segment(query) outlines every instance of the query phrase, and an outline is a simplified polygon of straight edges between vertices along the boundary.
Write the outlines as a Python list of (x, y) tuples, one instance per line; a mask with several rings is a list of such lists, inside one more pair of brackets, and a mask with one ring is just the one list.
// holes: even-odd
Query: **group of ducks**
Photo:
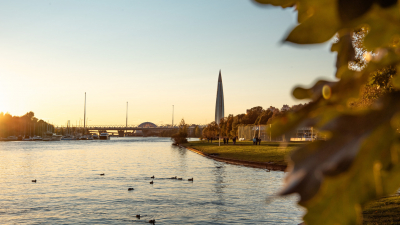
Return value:
[[(183, 178), (177, 178), (177, 176), (169, 178), (170, 179), (183, 180)], [(151, 219), (153, 220), (149, 220), (148, 223), (153, 224), (155, 224), (156, 220), (155, 222), (155, 219)], [(137, 216), (136, 214), (136, 218), (140, 219), (142, 217), (139, 213)], [(134, 190), (134, 188), (128, 188), (128, 191), (130, 191)], [(193, 183), (193, 178), (189, 178), (188, 181), (192, 181)], [(156, 179), (155, 178), (154, 174), (151, 178), (150, 176), (151, 179)], [(149, 183), (152, 184), (155, 182), (153, 180)]]
[[(172, 177), (169, 179), (183, 180), (183, 178), (177, 178), (177, 176), (173, 177)], [(133, 188), (128, 188), (128, 191), (132, 191), (135, 189)], [(189, 178), (188, 181), (192, 181), (192, 183), (194, 179), (193, 178)], [(105, 174), (106, 173), (101, 173), (100, 176), (104, 176)], [(154, 174), (151, 178), (150, 176), (151, 179), (156, 179), (155, 178)], [(154, 184), (154, 181), (153, 180), (149, 183), (151, 184)], [(36, 182), (36, 180), (32, 180), (32, 182)]]
[[(170, 179), (183, 180), (183, 178), (177, 178), (177, 176), (169, 178)], [(155, 219), (151, 219), (153, 220), (149, 220), (148, 223), (153, 224), (155, 224), (156, 220), (155, 222)], [(133, 188), (128, 188), (128, 191), (132, 191), (135, 189)], [(192, 183), (194, 179), (193, 178), (189, 178), (188, 181), (192, 181)], [(137, 218), (140, 219), (141, 215), (136, 215)], [(101, 173), (100, 176), (104, 176), (105, 174), (106, 173)], [(151, 179), (156, 179), (155, 178), (154, 174), (151, 178), (150, 176)], [(31, 181), (35, 183), (37, 182), (36, 178), (35, 180), (33, 180)], [(153, 180), (149, 183), (152, 184), (155, 182)]]
[[(177, 178), (177, 176), (169, 178), (170, 179), (183, 180), (183, 178)], [(189, 178), (188, 181), (192, 181), (193, 183), (193, 178)], [(154, 174), (151, 178), (150, 176), (151, 179), (156, 179), (155, 178)], [(153, 180), (149, 183), (151, 184), (154, 184), (154, 181)]]
[[(155, 224), (156, 220), (155, 222), (155, 219), (151, 219), (153, 220), (149, 220), (148, 223)], [(140, 215), (136, 215), (136, 218), (140, 219), (140, 218), (144, 216)]]
[[(170, 178), (170, 179), (183, 180), (183, 178), (177, 178), (177, 176), (173, 177)], [(193, 178), (189, 178), (188, 181), (193, 181)], [(154, 179), (155, 178), (154, 175), (150, 178)]]

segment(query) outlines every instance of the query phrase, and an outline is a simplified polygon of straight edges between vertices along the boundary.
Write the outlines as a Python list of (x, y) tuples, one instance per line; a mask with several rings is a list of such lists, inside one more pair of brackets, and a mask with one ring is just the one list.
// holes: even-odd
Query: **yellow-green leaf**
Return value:
[(301, 22), (298, 26), (293, 29), (286, 39), (287, 41), (299, 44), (310, 44), (321, 43), (325, 42), (329, 40), (333, 37), (340, 27), (340, 22), (338, 16), (336, 4), (336, 0), (313, 1), (309, 1), (312, 3), (304, 4), (308, 1), (302, 1), (300, 2), (299, 11), (299, 18), (302, 16), (308, 18)]

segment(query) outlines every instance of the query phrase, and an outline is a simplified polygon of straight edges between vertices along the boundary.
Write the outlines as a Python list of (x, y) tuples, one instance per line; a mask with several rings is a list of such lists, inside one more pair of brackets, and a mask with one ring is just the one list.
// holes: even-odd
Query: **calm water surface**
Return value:
[[(280, 198), (268, 201), (281, 187), (284, 172), (265, 172), (264, 170), (226, 164), (208, 159), (182, 148), (171, 146), (171, 141), (167, 138), (113, 138), (107, 141), (19, 142), (0, 142), (0, 224), (144, 224), (151, 219), (155, 219), (157, 224), (299, 224), (304, 211), (295, 205), (296, 197)], [(152, 174), (156, 177), (153, 185), (149, 184)], [(166, 179), (174, 176), (181, 177), (185, 180)], [(139, 220), (135, 214), (147, 215)], [(194, 183), (186, 180), (194, 177)], [(128, 191), (128, 187), (133, 187), (135, 191)], [(37, 179), (37, 183), (31, 183), (32, 179)], [(103, 172), (106, 176), (99, 176)]]

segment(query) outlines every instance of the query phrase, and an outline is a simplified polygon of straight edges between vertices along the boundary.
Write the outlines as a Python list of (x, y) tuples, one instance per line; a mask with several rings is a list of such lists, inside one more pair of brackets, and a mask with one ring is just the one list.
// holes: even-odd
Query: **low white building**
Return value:
[(292, 108), (291, 107), (287, 105), (283, 105), (283, 107), (281, 109), (282, 112), (288, 111)]

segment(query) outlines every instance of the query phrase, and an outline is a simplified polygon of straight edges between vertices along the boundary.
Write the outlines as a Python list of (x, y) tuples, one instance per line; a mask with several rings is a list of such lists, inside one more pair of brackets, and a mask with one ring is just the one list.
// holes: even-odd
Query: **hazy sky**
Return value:
[(36, 1), (0, 0), (0, 111), (21, 115), (32, 110), (37, 117), (58, 125), (65, 125), (68, 119), (74, 124), (83, 118), (84, 95), (87, 91), (87, 114), (89, 125), (110, 125), (125, 124), (126, 102), (129, 102), (129, 124), (138, 124), (145, 121), (157, 123), (171, 123), (172, 105), (175, 105), (175, 123), (183, 118), (189, 123), (208, 123), (214, 120), (218, 73), (222, 69), (225, 105), (225, 115), (244, 113), (246, 109), (256, 106), (269, 107), (270, 105), (281, 108), (283, 104), (299, 104), (291, 96), (291, 90), (296, 84), (311, 85), (317, 78), (334, 79), (334, 54), (329, 51), (329, 44), (314, 46), (298, 46), (281, 43), (290, 28), (296, 25), (296, 13), (291, 9), (285, 10), (269, 7), (260, 7), (249, 0), (132, 0), (124, 1), (78, 0)]

